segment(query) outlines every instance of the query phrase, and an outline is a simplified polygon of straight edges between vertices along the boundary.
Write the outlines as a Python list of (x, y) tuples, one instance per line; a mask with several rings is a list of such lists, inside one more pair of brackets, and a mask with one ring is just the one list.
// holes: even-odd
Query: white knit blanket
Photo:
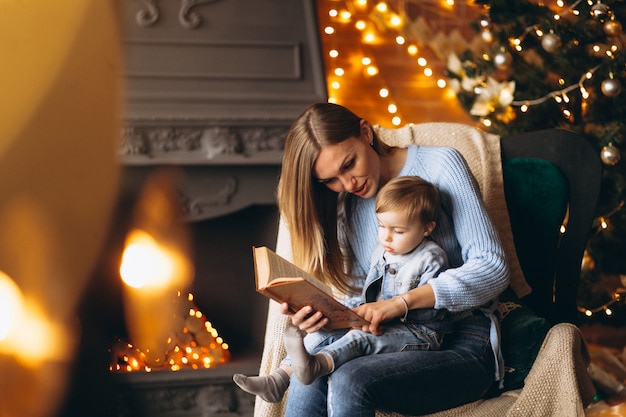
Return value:
[[(593, 388), (586, 370), (588, 361), (578, 329), (572, 325), (556, 325), (549, 333), (522, 390), (508, 392), (494, 399), (477, 401), (470, 404), (434, 414), (429, 417), (450, 417), (465, 416), (486, 417), (559, 416), (568, 417), (584, 415), (582, 404), (587, 404), (593, 395)], [(511, 287), (520, 298), (531, 291), (523, 276), (515, 251), (503, 189), (502, 176), (502, 166), (499, 136), (486, 133), (467, 125), (454, 123), (423, 123), (392, 130), (375, 125), (375, 130), (381, 139), (392, 145), (404, 146), (410, 144), (433, 146), (446, 146), (456, 148), (464, 157), (477, 180), (488, 211), (501, 237), (511, 272)], [(278, 367), (285, 354), (282, 336), (285, 328), (288, 324), (288, 318), (280, 313), (278, 304), (270, 300), (264, 347), (259, 374), (264, 375)], [(279, 417), (284, 415), (285, 401), (273, 405), (256, 398), (254, 417)], [(279, 228), (276, 252), (288, 259), (292, 259), (288, 231), (281, 221)], [(377, 412), (378, 417), (402, 417), (398, 414)]]

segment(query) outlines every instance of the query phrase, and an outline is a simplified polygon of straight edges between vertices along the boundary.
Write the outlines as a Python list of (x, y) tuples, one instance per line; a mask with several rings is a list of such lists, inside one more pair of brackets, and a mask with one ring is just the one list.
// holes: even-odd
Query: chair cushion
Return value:
[(560, 236), (560, 228), (566, 215), (569, 197), (568, 181), (556, 166), (545, 160), (526, 158), (517, 158), (503, 162), (503, 178), (505, 194), (517, 256), (527, 282), (533, 289), (531, 294), (520, 299), (542, 317), (550, 317), (548, 310), (553, 302), (556, 251)]
[[(555, 249), (558, 244), (560, 229), (568, 204), (568, 184), (560, 170), (548, 161), (529, 158), (517, 158), (503, 162), (504, 190), (510, 217), (512, 231), (518, 258), (527, 281), (533, 289), (532, 293), (520, 300), (509, 290), (502, 294), (498, 313), (501, 323), (501, 342), (505, 368), (504, 391), (522, 388), (550, 326), (542, 311), (535, 310), (535, 306), (539, 307), (540, 303), (551, 305), (554, 274)], [(500, 391), (495, 389), (489, 395), (498, 395)]]
[(512, 301), (502, 301), (499, 306), (498, 313), (501, 323), (501, 342), (505, 368), (504, 385), (504, 391), (522, 388), (524, 384), (524, 380), (530, 371), (545, 337), (551, 327), (547, 320), (539, 316), (526, 306)]

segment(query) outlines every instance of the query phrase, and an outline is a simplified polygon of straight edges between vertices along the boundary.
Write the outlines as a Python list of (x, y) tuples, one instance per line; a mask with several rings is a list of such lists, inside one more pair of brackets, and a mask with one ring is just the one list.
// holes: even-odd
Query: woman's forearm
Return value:
[(407, 304), (409, 310), (417, 309), (422, 308), (433, 308), (435, 304), (435, 295), (433, 289), (430, 284), (425, 284), (411, 290), (406, 293), (401, 295)]

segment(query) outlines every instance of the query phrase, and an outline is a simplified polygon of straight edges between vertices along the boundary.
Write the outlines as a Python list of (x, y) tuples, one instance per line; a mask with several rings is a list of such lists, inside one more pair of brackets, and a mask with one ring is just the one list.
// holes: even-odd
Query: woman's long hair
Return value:
[[(277, 194), (279, 210), (290, 232), (293, 258), (294, 263), (326, 283), (345, 293), (354, 292), (347, 273), (351, 264), (350, 259), (346, 259), (341, 249), (337, 234), (338, 208), (338, 195), (316, 180), (313, 174), (314, 164), (322, 146), (340, 143), (351, 137), (359, 137), (361, 133), (361, 118), (343, 106), (329, 103), (317, 103), (306, 109), (293, 123), (286, 140)], [(374, 133), (373, 148), (379, 155), (388, 153), (391, 148), (379, 140)]]

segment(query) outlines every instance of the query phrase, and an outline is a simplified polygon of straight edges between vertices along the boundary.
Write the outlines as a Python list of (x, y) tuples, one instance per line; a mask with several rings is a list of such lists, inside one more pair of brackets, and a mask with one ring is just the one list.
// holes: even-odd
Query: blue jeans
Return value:
[(384, 326), (383, 334), (377, 336), (359, 329), (352, 329), (342, 337), (334, 341), (330, 344), (318, 350), (319, 353), (324, 353), (332, 358), (335, 370), (347, 362), (357, 357), (367, 355), (414, 350), (439, 350), (443, 336), (423, 325), (410, 323), (404, 324), (399, 322)]
[(494, 379), (495, 362), (489, 338), (490, 320), (481, 314), (471, 316), (456, 323), (454, 332), (446, 336), (440, 351), (422, 351), (416, 350), (365, 356), (353, 359), (339, 368), (328, 377), (321, 377), (309, 386), (302, 385), (294, 375), (291, 379), (285, 417), (374, 417), (377, 409), (414, 415), (427, 414), (462, 405), (480, 399), (487, 391)]

